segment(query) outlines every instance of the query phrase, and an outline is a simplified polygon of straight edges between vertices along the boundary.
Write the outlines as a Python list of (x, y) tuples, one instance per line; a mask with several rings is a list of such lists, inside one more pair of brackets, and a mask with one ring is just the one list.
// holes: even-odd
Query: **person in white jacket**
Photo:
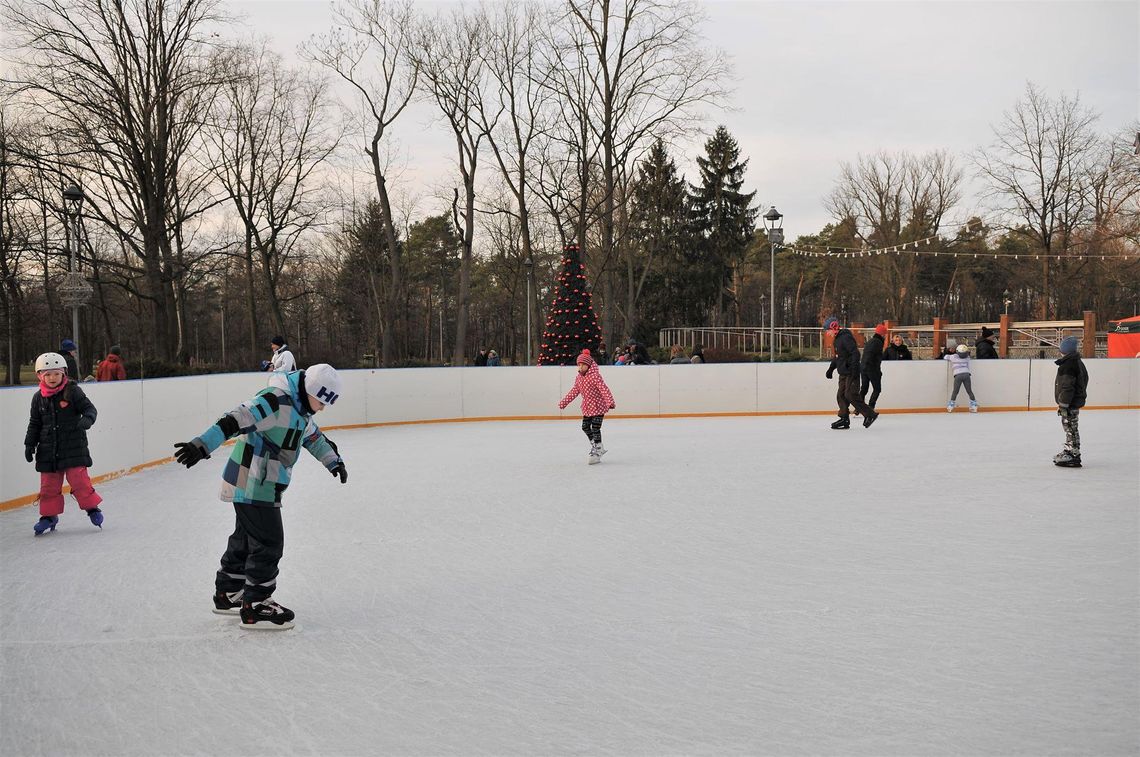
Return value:
[(944, 355), (943, 358), (951, 363), (953, 370), (953, 377), (954, 381), (952, 394), (947, 407), (948, 412), (953, 412), (956, 405), (956, 399), (960, 389), (964, 387), (970, 399), (970, 412), (977, 412), (978, 405), (971, 386), (970, 360), (969, 349), (965, 344), (958, 344), (955, 353)]
[(270, 360), (263, 362), (263, 370), (275, 372), (288, 372), (296, 370), (296, 362), (283, 337), (279, 336), (275, 336), (271, 341), (271, 345), (274, 350)]

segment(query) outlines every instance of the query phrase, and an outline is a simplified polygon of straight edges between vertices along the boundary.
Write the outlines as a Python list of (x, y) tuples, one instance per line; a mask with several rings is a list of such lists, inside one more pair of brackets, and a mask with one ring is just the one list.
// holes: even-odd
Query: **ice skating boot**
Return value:
[(235, 592), (229, 592), (217, 591), (214, 596), (214, 613), (222, 615), (239, 615), (241, 611), (244, 589), (240, 589)]
[(971, 400), (969, 406), (969, 412), (974, 413), (978, 413), (978, 404), (975, 400)]
[(870, 413), (864, 417), (863, 424), (864, 428), (868, 428), (876, 421), (880, 414), (872, 409)]
[(90, 519), (91, 523), (101, 529), (104, 518), (102, 511), (98, 507), (85, 511)]
[(842, 416), (836, 421), (831, 424), (831, 428), (835, 430), (845, 430), (850, 428), (850, 421), (848, 416)]
[(952, 400), (948, 402), (947, 407), (947, 412), (952, 413), (955, 408), (956, 404), (957, 403), (953, 400)]
[(243, 601), (240, 610), (241, 626), (246, 629), (255, 630), (286, 630), (294, 627), (295, 614), (290, 610), (278, 604), (270, 598), (257, 602)]
[(601, 442), (597, 442), (596, 447), (597, 453), (599, 457), (603, 456), (609, 451), (605, 449)]
[(1053, 459), (1054, 464), (1060, 467), (1068, 467), (1077, 468), (1082, 467), (1081, 457), (1079, 453), (1069, 450), (1065, 450)]
[(36, 536), (39, 536), (49, 530), (54, 532), (58, 523), (58, 516), (42, 516), (34, 526), (34, 531)]
[(592, 444), (588, 458), (588, 465), (594, 465), (600, 463), (601, 459), (601, 456), (598, 450), (598, 444)]

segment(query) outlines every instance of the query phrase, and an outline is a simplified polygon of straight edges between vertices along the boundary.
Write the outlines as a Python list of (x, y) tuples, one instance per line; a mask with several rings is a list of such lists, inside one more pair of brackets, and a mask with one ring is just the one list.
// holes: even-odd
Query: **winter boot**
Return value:
[(877, 419), (880, 414), (872, 409), (870, 414), (864, 417), (863, 424), (864, 428), (869, 428)]
[(956, 405), (956, 401), (952, 400), (948, 402), (947, 407), (947, 412), (948, 412), (952, 413)]
[(1054, 458), (1053, 463), (1060, 467), (1070, 467), (1077, 468), (1082, 467), (1080, 452), (1065, 450)]
[(97, 507), (91, 509), (86, 512), (93, 525), (101, 528), (104, 521), (104, 516), (101, 510)]
[(293, 627), (295, 615), (292, 611), (279, 605), (269, 597), (254, 604), (247, 600), (242, 602), (240, 614), (242, 628), (253, 630), (286, 630)]
[(588, 460), (588, 464), (592, 465), (600, 463), (601, 459), (601, 456), (598, 450), (598, 444), (591, 444)]
[(242, 597), (245, 589), (240, 589), (236, 592), (229, 592), (217, 591), (214, 596), (214, 613), (222, 615), (239, 615), (242, 607)]
[(844, 430), (850, 428), (850, 421), (848, 416), (842, 416), (836, 421), (831, 424), (831, 428), (835, 430)]
[(978, 413), (978, 404), (975, 400), (971, 400), (969, 404), (969, 412), (974, 413)]
[(34, 531), (36, 536), (39, 536), (49, 530), (54, 532), (58, 523), (58, 516), (42, 516), (34, 526)]

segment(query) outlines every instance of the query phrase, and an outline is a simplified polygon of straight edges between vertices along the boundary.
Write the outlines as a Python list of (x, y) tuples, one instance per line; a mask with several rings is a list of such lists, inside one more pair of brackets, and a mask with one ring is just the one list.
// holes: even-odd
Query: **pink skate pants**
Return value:
[(60, 472), (41, 472), (41, 484), (39, 498), (41, 516), (59, 516), (64, 510), (64, 498), (62, 494), (62, 486), (65, 476), (73, 495), (83, 510), (89, 510), (98, 506), (102, 501), (101, 496), (94, 490), (86, 467), (67, 468)]

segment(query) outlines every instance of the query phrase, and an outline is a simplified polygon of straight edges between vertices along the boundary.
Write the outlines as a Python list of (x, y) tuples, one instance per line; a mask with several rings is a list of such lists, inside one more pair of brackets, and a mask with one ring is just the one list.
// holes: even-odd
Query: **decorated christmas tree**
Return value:
[(596, 317), (591, 304), (591, 295), (587, 288), (587, 281), (576, 245), (567, 245), (564, 249), (561, 271), (557, 278), (555, 295), (544, 331), (538, 361), (538, 365), (574, 365), (582, 349), (587, 348), (596, 355), (601, 337)]

